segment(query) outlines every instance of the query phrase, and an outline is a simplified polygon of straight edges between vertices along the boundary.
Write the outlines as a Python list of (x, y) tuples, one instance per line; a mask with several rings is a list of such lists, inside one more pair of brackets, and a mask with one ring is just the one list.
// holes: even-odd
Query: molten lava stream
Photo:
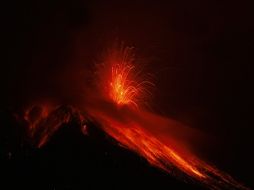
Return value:
[[(120, 114), (120, 117), (112, 117), (113, 111), (107, 108), (106, 110), (94, 108), (90, 107), (87, 111), (97, 122), (101, 124), (103, 130), (117, 141), (123, 146), (137, 153), (145, 158), (152, 165), (172, 174), (177, 175), (176, 177), (185, 177), (175, 169), (178, 169), (190, 177), (195, 179), (203, 184), (206, 184), (209, 188), (214, 189), (228, 188), (233, 189), (247, 189), (232, 178), (230, 176), (207, 164), (203, 161), (199, 159), (189, 151), (185, 151), (185, 149), (178, 146), (183, 144), (182, 142), (175, 140), (169, 139), (173, 144), (164, 143), (164, 139), (160, 139), (160, 136), (156, 135), (152, 131), (137, 120), (136, 120), (123, 115), (127, 112), (119, 110)], [(171, 138), (169, 134), (167, 138)]]

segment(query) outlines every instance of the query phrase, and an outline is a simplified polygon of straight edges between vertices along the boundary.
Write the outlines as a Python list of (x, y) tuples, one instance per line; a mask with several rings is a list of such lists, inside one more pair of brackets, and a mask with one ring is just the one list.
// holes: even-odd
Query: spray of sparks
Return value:
[(128, 65), (124, 62), (121, 64), (116, 64), (116, 65), (112, 67), (112, 76), (110, 84), (110, 89), (111, 87), (110, 94), (111, 98), (119, 105), (124, 104), (131, 104), (135, 106), (137, 106), (137, 104), (135, 100), (139, 93), (140, 93), (140, 88), (139, 90), (138, 85), (134, 82), (128, 79), (129, 74), (133, 69), (134, 67), (130, 65)]
[(124, 105), (128, 105), (129, 107), (136, 108), (141, 104), (145, 102), (150, 93), (147, 89), (154, 85), (148, 80), (141, 79), (147, 77), (141, 77), (140, 73), (135, 66), (134, 62), (135, 60), (135, 56), (133, 52), (133, 48), (129, 47), (125, 47), (122, 45), (119, 49), (115, 48), (111, 49), (106, 55), (102, 65), (98, 70), (100, 80), (101, 88), (105, 91), (101, 92), (109, 99), (114, 102), (119, 106)]

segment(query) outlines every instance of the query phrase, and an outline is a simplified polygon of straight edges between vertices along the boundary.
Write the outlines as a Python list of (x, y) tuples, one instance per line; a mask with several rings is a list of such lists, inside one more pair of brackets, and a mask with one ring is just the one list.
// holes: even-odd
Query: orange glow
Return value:
[(130, 73), (134, 68), (133, 66), (129, 65), (127, 64), (129, 63), (121, 62), (123, 63), (118, 63), (112, 66), (112, 76), (110, 84), (110, 96), (114, 102), (115, 101), (118, 105), (124, 104), (135, 105), (133, 106), (137, 107), (137, 103), (135, 99), (141, 91), (138, 86), (139, 85), (129, 79)]
[(133, 52), (133, 48), (128, 47), (120, 46), (120, 48), (114, 48), (109, 50), (105, 56), (97, 71), (99, 76), (99, 84), (100, 84), (99, 88), (104, 96), (111, 101), (115, 102), (118, 106), (121, 105), (127, 105), (133, 108), (139, 108), (140, 104), (144, 103), (149, 94), (148, 87), (154, 85), (150, 81), (143, 79), (146, 77), (141, 76), (134, 64), (136, 60)]
[(108, 134), (109, 134), (119, 142), (123, 145), (137, 152), (141, 155), (145, 157), (151, 164), (172, 173), (171, 165), (174, 164), (173, 166), (196, 178), (205, 179), (206, 177), (191, 161), (187, 161), (182, 158), (178, 153), (168, 146), (161, 142), (146, 131), (137, 124), (134, 123), (127, 126), (122, 125), (119, 123), (111, 122), (109, 123), (110, 127), (104, 128)]
[[(135, 152), (146, 159), (150, 164), (167, 172), (177, 177), (186, 178), (180, 173), (182, 172), (211, 189), (222, 189), (226, 188), (231, 189), (248, 189), (233, 179), (232, 177), (225, 173), (199, 159), (192, 153), (179, 146), (181, 143), (174, 140), (172, 144), (167, 144), (157, 136), (152, 133), (147, 127), (142, 125), (142, 122), (138, 122), (138, 120), (130, 120), (129, 116), (124, 116), (124, 122), (112, 116), (107, 110), (99, 109), (95, 107), (90, 107), (88, 110), (89, 114), (98, 122), (100, 123), (103, 130), (118, 142), (122, 146)], [(120, 110), (120, 115), (127, 113)], [(139, 110), (139, 114), (146, 114), (140, 110)], [(149, 122), (152, 119), (146, 118)]]
[[(199, 178), (205, 178), (205, 175), (200, 172), (192, 163), (185, 160), (176, 152), (145, 131), (144, 128), (140, 127), (138, 123), (130, 123), (126, 126), (117, 122), (109, 118), (106, 118), (107, 121), (103, 121), (100, 123), (108, 123), (108, 127), (104, 126), (104, 130), (123, 145), (139, 153), (147, 159), (152, 164), (160, 168), (170, 171), (168, 167), (172, 164), (191, 176)], [(106, 92), (113, 102), (114, 102), (118, 105), (126, 105), (130, 107), (138, 107), (141, 99), (145, 91), (145, 84), (152, 84), (148, 81), (140, 81), (135, 77), (134, 56), (131, 48), (121, 46), (120, 49), (112, 49), (104, 61), (105, 64), (103, 68), (105, 72), (109, 72), (106, 67), (111, 67), (110, 77), (104, 78), (104, 80), (108, 78), (108, 82), (106, 82), (109, 90)], [(102, 113), (95, 116), (98, 119), (104, 114)], [(108, 76), (108, 73), (105, 75)]]
[(157, 115), (152, 113), (149, 114), (153, 117), (146, 117), (147, 115), (145, 111), (141, 109), (136, 110), (128, 109), (134, 107), (138, 108), (144, 99), (144, 98), (147, 93), (146, 88), (146, 84), (152, 84), (148, 81), (143, 81), (139, 78), (135, 77), (134, 57), (130, 48), (125, 48), (121, 47), (120, 49), (113, 49), (109, 52), (98, 71), (99, 74), (98, 83), (103, 85), (102, 96), (107, 98), (103, 101), (109, 101), (114, 103), (117, 107), (120, 105), (127, 105), (126, 109), (115, 109), (114, 106), (110, 107), (98, 102), (93, 105), (87, 106), (86, 110), (89, 115), (100, 124), (104, 131), (116, 140), (123, 146), (137, 153), (142, 156), (151, 164), (156, 167), (178, 176), (181, 176), (179, 171), (180, 171), (213, 189), (220, 189), (226, 187), (232, 187), (242, 189), (247, 189), (233, 179), (228, 175), (209, 165), (204, 162), (189, 151), (188, 151), (180, 146), (184, 143), (171, 137), (170, 134), (162, 134), (165, 136), (167, 135), (168, 141), (173, 143), (165, 143), (162, 138), (151, 131), (156, 131), (156, 129), (152, 129), (151, 126), (155, 128), (161, 125), (165, 127), (172, 125), (172, 122), (161, 122), (156, 120)]

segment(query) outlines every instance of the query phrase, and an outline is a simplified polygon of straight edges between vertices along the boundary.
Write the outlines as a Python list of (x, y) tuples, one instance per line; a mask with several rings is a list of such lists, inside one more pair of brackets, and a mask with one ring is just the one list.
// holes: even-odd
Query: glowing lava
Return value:
[[(112, 119), (106, 117), (104, 113), (97, 113), (95, 117), (98, 121), (102, 116), (103, 118), (100, 123), (108, 123), (108, 125), (104, 126), (104, 130), (114, 138), (121, 143), (134, 151), (138, 152), (142, 155), (152, 164), (158, 167), (169, 171), (167, 164), (173, 162), (176, 166), (190, 175), (193, 176), (193, 175), (199, 178), (204, 178), (205, 176), (196, 168), (192, 165), (186, 161), (180, 156), (172, 149), (162, 143), (154, 137), (150, 135), (136, 123), (131, 123), (127, 126), (116, 122)], [(140, 80), (142, 82), (135, 81), (134, 73), (135, 69), (134, 64), (134, 55), (131, 48), (121, 46), (120, 49), (111, 49), (111, 51), (104, 62), (104, 66), (99, 69), (104, 69), (104, 77), (105, 76), (110, 76), (108, 82), (106, 82), (107, 87), (108, 91), (106, 91), (113, 102), (114, 102), (118, 105), (126, 105), (132, 107), (138, 107), (140, 97), (144, 92), (145, 84), (153, 84), (145, 80)], [(111, 74), (107, 68), (107, 67), (111, 67)], [(103, 73), (101, 70), (100, 73)]]
[[(24, 119), (28, 123), (28, 127), (29, 136), (33, 144), (39, 147), (45, 144), (52, 135), (57, 130), (64, 124), (69, 122), (73, 117), (77, 117), (81, 122), (84, 118), (96, 121), (105, 132), (117, 141), (123, 146), (137, 153), (146, 159), (152, 165), (172, 174), (177, 177), (187, 177), (195, 180), (196, 182), (207, 185), (210, 189), (248, 189), (223, 172), (201, 160), (188, 150), (186, 150), (187, 144), (184, 138), (194, 131), (180, 124), (173, 120), (145, 110), (141, 106), (145, 101), (150, 92), (146, 88), (153, 84), (147, 80), (143, 80), (139, 72), (136, 72), (134, 55), (131, 48), (121, 46), (120, 48), (114, 48), (109, 50), (101, 64), (98, 67), (96, 84), (98, 88), (94, 90), (89, 89), (91, 94), (87, 95), (86, 100), (82, 100), (75, 104), (75, 108), (68, 106), (51, 106), (43, 105), (28, 109), (24, 115)], [(86, 126), (83, 126), (83, 133), (87, 135)]]
[[(134, 107), (140, 107), (140, 104), (146, 91), (146, 85), (151, 83), (144, 80), (135, 80), (134, 65), (134, 58), (129, 48), (125, 48), (121, 47), (120, 49), (112, 49), (105, 58), (101, 67), (99, 67), (99, 83), (104, 87), (102, 93), (106, 99), (101, 101), (110, 101), (118, 107), (120, 105), (128, 105), (124, 108), (114, 108), (114, 105), (106, 106), (98, 101), (93, 105), (87, 106), (86, 111), (93, 119), (100, 123), (104, 131), (116, 140), (122, 145), (144, 157), (149, 163), (159, 168), (178, 176), (182, 176), (179, 171), (180, 171), (213, 189), (229, 188), (232, 189), (247, 189), (233, 179), (228, 175), (209, 165), (199, 159), (193, 154), (180, 146), (183, 144), (180, 140), (173, 139), (171, 134), (164, 134), (170, 143), (165, 143), (162, 138), (154, 133), (155, 129), (162, 126), (167, 128), (174, 123), (166, 121), (167, 119), (162, 119), (156, 120), (161, 116), (151, 113), (147, 114), (145, 110), (138, 109), (138, 110), (128, 109)], [(150, 114), (151, 117), (146, 117)]]
[[(95, 107), (89, 107), (89, 113), (92, 117), (94, 119), (101, 124), (102, 129), (113, 138), (122, 146), (131, 150), (137, 153), (146, 159), (150, 164), (167, 172), (179, 178), (186, 179), (189, 177), (197, 182), (207, 186), (211, 189), (248, 189), (236, 181), (229, 175), (206, 163), (190, 152), (179, 146), (181, 141), (172, 140), (173, 144), (167, 143), (159, 136), (155, 134), (148, 128), (138, 119), (131, 119), (132, 115), (126, 115), (126, 110), (119, 110), (120, 119), (112, 116), (107, 109), (98, 109)], [(146, 113), (139, 110), (137, 114), (145, 115)], [(151, 118), (147, 118), (147, 122), (153, 122)], [(169, 134), (167, 138), (171, 138)], [(180, 172), (187, 174), (186, 176)], [(158, 125), (162, 124), (160, 121)]]

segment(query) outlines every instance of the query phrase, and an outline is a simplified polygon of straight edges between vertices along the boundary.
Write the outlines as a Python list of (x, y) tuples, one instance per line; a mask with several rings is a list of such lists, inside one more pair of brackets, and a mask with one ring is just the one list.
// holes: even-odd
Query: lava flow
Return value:
[[(233, 179), (228, 175), (209, 165), (199, 159), (192, 153), (186, 149), (185, 144), (174, 135), (174, 129), (181, 128), (185, 128), (179, 123), (177, 127), (173, 126), (176, 122), (152, 113), (147, 112), (141, 105), (144, 97), (148, 94), (146, 90), (146, 85), (152, 84), (133, 73), (136, 70), (134, 65), (135, 61), (134, 56), (128, 47), (123, 49), (122, 45), (119, 49), (116, 48), (109, 51), (98, 71), (98, 76), (99, 90), (104, 98), (94, 101), (90, 105), (86, 105), (86, 112), (102, 126), (103, 130), (120, 143), (120, 145), (138, 153), (146, 159), (152, 165), (177, 176), (181, 178), (181, 172), (203, 184), (206, 184), (209, 188), (214, 189), (228, 188), (233, 189), (247, 189)], [(166, 133), (156, 133), (161, 129), (172, 130)]]

